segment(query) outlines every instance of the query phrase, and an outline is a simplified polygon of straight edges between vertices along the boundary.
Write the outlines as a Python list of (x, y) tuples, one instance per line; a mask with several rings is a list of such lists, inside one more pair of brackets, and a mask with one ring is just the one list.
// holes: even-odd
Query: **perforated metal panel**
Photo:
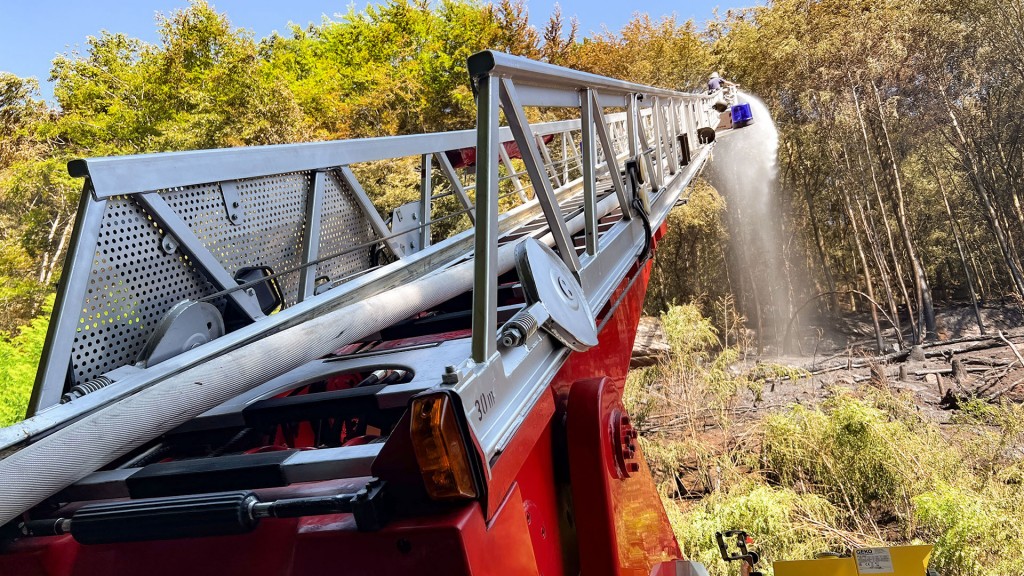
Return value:
[[(309, 176), (303, 172), (233, 182), (238, 192), (241, 217), (237, 223), (230, 221), (219, 184), (188, 187), (164, 192), (160, 195), (188, 225), (193, 232), (232, 276), (241, 268), (255, 266), (269, 266), (276, 272), (295, 267), (301, 263), (299, 255), (306, 197), (309, 186)], [(297, 274), (289, 274), (277, 279), (288, 304), (294, 303), (297, 289)]]
[(169, 255), (161, 249), (159, 228), (146, 212), (130, 197), (114, 197), (108, 203), (103, 217), (93, 264), (74, 341), (71, 361), (74, 382), (79, 383), (123, 365), (132, 363), (159, 320), (170, 307), (183, 299), (197, 299), (214, 292), (213, 288), (185, 257), (179, 254)]
[[(180, 248), (171, 254), (160, 245), (166, 232), (177, 238), (182, 231), (166, 230), (131, 195), (111, 198), (104, 213), (86, 294), (83, 301), (71, 359), (73, 381), (77, 384), (135, 361), (140, 350), (152, 334), (157, 323), (174, 304), (186, 299), (201, 299), (215, 294), (219, 290)], [(232, 277), (243, 267), (266, 266), (279, 273), (302, 264), (302, 240), (307, 198), (313, 174), (300, 172), (230, 182), (230, 199), (237, 199), (240, 205), (232, 211), (241, 216), (232, 222), (220, 182), (163, 190), (160, 196), (189, 229)], [(331, 171), (325, 181), (319, 245), (321, 258), (377, 238), (351, 190)], [(318, 274), (335, 280), (365, 270), (369, 264), (369, 248), (354, 251), (316, 265)], [(297, 301), (298, 272), (285, 274), (278, 279), (287, 306)]]
[[(347, 248), (368, 242), (377, 237), (364, 214), (360, 210), (353, 192), (336, 171), (331, 171), (325, 181), (324, 210), (321, 222), (320, 257), (338, 253)], [(366, 269), (369, 264), (369, 248), (348, 253), (324, 262), (317, 266), (317, 275), (327, 277), (333, 281)]]

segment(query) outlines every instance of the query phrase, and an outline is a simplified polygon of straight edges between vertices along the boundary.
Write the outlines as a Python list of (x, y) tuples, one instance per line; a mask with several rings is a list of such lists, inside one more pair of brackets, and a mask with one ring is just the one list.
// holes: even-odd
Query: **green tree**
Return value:
[(37, 366), (45, 338), (53, 301), (51, 296), (43, 306), (41, 314), (20, 329), (17, 335), (12, 338), (0, 335), (0, 382), (3, 382), (3, 391), (0, 395), (0, 428), (23, 419), (35, 378)]

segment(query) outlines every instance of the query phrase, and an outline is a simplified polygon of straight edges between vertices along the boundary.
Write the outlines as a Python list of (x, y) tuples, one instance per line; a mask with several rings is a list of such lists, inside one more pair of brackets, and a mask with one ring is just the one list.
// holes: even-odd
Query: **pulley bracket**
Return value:
[(528, 307), (518, 313), (503, 326), (500, 332), (499, 341), (505, 348), (523, 344), (538, 328), (542, 328), (566, 346), (575, 351), (584, 351), (598, 344), (597, 331), (593, 313), (580, 285), (562, 259), (548, 246), (533, 238), (528, 238), (516, 247), (515, 254), (516, 265), (526, 298)]

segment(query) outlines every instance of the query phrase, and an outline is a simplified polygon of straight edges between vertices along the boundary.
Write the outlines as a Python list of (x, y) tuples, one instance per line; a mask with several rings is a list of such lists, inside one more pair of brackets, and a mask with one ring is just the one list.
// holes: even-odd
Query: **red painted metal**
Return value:
[(534, 553), (540, 573), (545, 575), (568, 574), (578, 574), (578, 554), (574, 547), (565, 545), (572, 532), (569, 522), (569, 507), (559, 486), (567, 485), (567, 478), (560, 478), (555, 464), (553, 426), (549, 424), (543, 431), (533, 450), (519, 471), (516, 484), (523, 495), (526, 517)]
[(252, 533), (246, 535), (107, 545), (81, 546), (69, 536), (20, 540), (0, 553), (0, 574), (26, 576), (85, 576), (103, 574), (162, 576), (222, 576), (227, 574), (313, 576), (331, 574), (389, 576), (426, 575), (450, 576), (523, 574), (539, 576), (523, 500), (517, 487), (513, 487), (492, 522), (486, 523), (478, 504), (470, 503), (444, 513), (396, 521), (377, 532), (358, 532), (351, 516), (346, 514), (290, 519), (267, 519)]
[[(393, 574), (585, 576), (614, 575), (649, 575), (680, 554), (640, 450), (628, 454), (629, 426), (624, 424), (621, 396), (651, 265), (636, 267), (611, 296), (618, 308), (602, 311), (601, 317), (611, 314), (600, 336), (599, 345), (584, 353), (572, 353), (491, 469), (487, 485), (487, 501), (442, 508), (427, 502), (408, 441), (407, 419), (399, 423), (374, 466), (374, 474), (386, 478), (400, 495), (399, 518), (377, 532), (358, 532), (350, 514), (263, 521), (255, 531), (247, 535), (83, 547), (68, 536), (19, 540), (0, 550), (0, 574), (64, 576), (103, 574), (191, 575), (196, 576), (230, 574), (309, 576), (331, 573), (389, 575)], [(286, 489), (319, 491), (337, 489), (333, 481)]]
[(570, 474), (573, 479), (572, 492), (580, 550), (581, 570), (586, 576), (648, 575), (655, 564), (680, 557), (680, 552), (663, 509), (659, 495), (643, 459), (639, 456), (640, 470), (628, 478), (619, 471), (613, 454), (615, 447), (612, 431), (617, 424), (614, 420), (621, 409), (621, 387), (608, 377), (577, 382), (570, 388), (567, 415)]

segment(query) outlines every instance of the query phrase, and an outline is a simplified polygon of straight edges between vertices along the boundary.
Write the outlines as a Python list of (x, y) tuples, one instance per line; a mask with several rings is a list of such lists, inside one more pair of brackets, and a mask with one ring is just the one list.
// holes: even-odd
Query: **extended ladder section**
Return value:
[(615, 313), (617, 289), (636, 276), (650, 254), (652, 238), (708, 158), (712, 147), (697, 139), (716, 117), (708, 97), (642, 86), (488, 51), (470, 57), (469, 68), (478, 103), (477, 130), (358, 140), (87, 159), (70, 163), (71, 175), (86, 178), (80, 209), (27, 420), (1, 431), (0, 524), (64, 488), (67, 497), (90, 499), (133, 496), (130, 486), (153, 485), (133, 477), (168, 446), (150, 444), (159, 437), (275, 426), (315, 404), (285, 397), (298, 386), (357, 373), (361, 385), (330, 397), (331, 406), (345, 414), (356, 400), (379, 414), (379, 442), (299, 452), (278, 458), (285, 484), (365, 474), (411, 396), (439, 386), (459, 396), (486, 463), (493, 463), (568, 355), (597, 344), (601, 326)]

